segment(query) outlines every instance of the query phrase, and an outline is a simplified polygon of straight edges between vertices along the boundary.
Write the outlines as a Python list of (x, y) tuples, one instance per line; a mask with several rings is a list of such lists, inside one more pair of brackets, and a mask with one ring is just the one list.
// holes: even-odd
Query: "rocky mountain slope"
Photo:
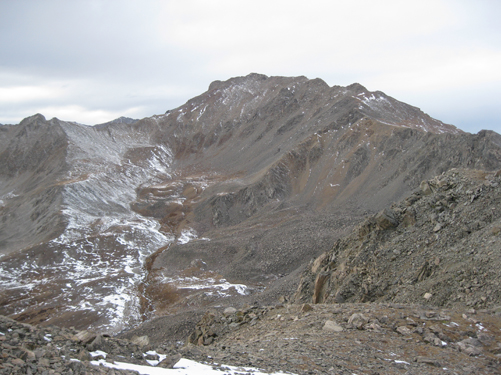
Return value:
[(240, 298), (270, 300), (293, 291), (307, 262), (330, 249), (336, 240), (347, 233), (369, 213), (375, 213), (407, 195), (424, 180), (456, 167), (492, 171), (501, 168), (501, 135), (486, 130), (475, 135), (464, 133), (380, 92), (370, 92), (359, 84), (330, 87), (319, 79), (272, 77), (254, 74), (211, 84), (208, 91), (166, 114), (135, 121), (118, 121), (91, 127), (35, 115), (17, 125), (0, 127), (0, 208), (2, 220), (0, 240), (0, 313), (31, 323), (97, 328), (113, 333), (153, 316), (202, 308)]
[(499, 374), (501, 367), (501, 297), (499, 293), (500, 268), (501, 216), (498, 209), (501, 202), (501, 171), (490, 172), (462, 169), (453, 169), (426, 182), (404, 199), (365, 219), (348, 235), (336, 241), (329, 250), (312, 261), (302, 275), (296, 292), (281, 298), (282, 302), (266, 307), (254, 301), (254, 295), (232, 303), (237, 307), (210, 306), (204, 316), (168, 316), (154, 319), (122, 335), (127, 338), (145, 334), (157, 345), (181, 341), (192, 343), (179, 351), (185, 356), (199, 361), (265, 368), (269, 371), (288, 371), (299, 373), (433, 374), (447, 372), (462, 374)]
[(454, 169), (421, 184), (420, 188), (404, 200), (368, 218), (356, 227), (350, 235), (337, 241), (332, 248), (310, 263), (303, 276), (294, 299), (300, 301), (317, 303), (330, 302), (367, 302), (428, 303), (432, 305), (452, 307), (467, 306), (478, 308), (501, 305), (500, 281), (501, 215), (499, 208), (501, 203), (501, 170), (495, 173), (472, 170), (461, 170)]
[[(143, 264), (145, 258), (159, 247), (170, 241), (170, 234), (158, 232), (159, 224), (130, 210), (130, 202), (136, 198), (136, 187), (147, 180), (151, 183), (169, 178), (169, 168), (171, 156), (165, 147), (153, 145), (136, 127), (132, 136), (127, 124), (120, 129), (88, 127), (55, 119), (48, 121), (40, 115), (36, 115), (15, 126), (5, 129), (1, 155), (2, 243), (1, 250), (4, 256), (0, 259), (2, 294), (2, 313), (18, 315), (21, 320), (46, 321), (49, 317), (52, 322), (63, 321), (67, 324), (97, 325), (115, 328), (123, 325), (125, 310), (132, 306), (127, 314), (129, 322), (138, 321), (138, 312), (134, 310), (135, 286), (144, 277)], [(134, 159), (128, 154), (141, 153), (141, 158)]]

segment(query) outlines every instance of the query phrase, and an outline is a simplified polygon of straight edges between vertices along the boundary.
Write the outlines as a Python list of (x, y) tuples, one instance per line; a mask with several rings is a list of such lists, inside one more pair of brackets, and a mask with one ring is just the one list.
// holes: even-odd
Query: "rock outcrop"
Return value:
[(331, 249), (312, 262), (304, 274), (294, 298), (298, 302), (328, 303), (363, 302), (425, 303), (440, 306), (466, 306), (481, 308), (501, 304), (499, 289), (501, 262), (499, 251), (501, 247), (501, 215), (499, 209), (501, 201), (501, 173), (470, 170), (453, 169), (428, 181), (423, 181), (418, 189), (405, 199), (367, 219), (356, 227), (350, 235), (337, 241)]
[(147, 366), (153, 363), (160, 366), (159, 359), (170, 359), (178, 354), (170, 349), (159, 347), (153, 351), (150, 345), (142, 343), (138, 344), (131, 341), (115, 339), (86, 331), (77, 331), (73, 329), (61, 328), (55, 326), (42, 328), (18, 322), (0, 315), (0, 346), (2, 353), (0, 360), (0, 374), (12, 375), (41, 374), (72, 374), (76, 375), (93, 374), (106, 374), (110, 375), (119, 374), (128, 375), (139, 374), (135, 371), (120, 370), (99, 366), (100, 360), (112, 363), (116, 361)]

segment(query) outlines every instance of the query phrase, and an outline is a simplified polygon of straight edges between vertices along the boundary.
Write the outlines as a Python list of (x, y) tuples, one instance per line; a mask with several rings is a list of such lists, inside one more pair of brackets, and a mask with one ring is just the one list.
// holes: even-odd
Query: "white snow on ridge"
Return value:
[(151, 168), (156, 171), (162, 173), (166, 175), (170, 175), (170, 165), (172, 161), (173, 156), (171, 151), (167, 147), (163, 145), (159, 145), (156, 149), (152, 151), (152, 157), (147, 160)]
[(157, 360), (147, 359), (146, 360), (150, 365), (151, 366), (156, 366), (161, 362), (167, 357), (165, 354), (160, 354), (153, 350), (150, 350), (143, 354), (144, 357), (148, 356), (157, 356), (158, 359)]
[[(64, 193), (66, 206), (65, 213), (69, 219), (68, 229), (59, 240), (65, 248), (73, 249), (74, 255), (67, 258), (65, 264), (73, 267), (67, 272), (82, 286), (91, 285), (83, 295), (86, 305), (94, 310), (100, 310), (109, 322), (100, 328), (113, 330), (122, 327), (126, 318), (129, 322), (139, 319), (139, 300), (135, 291), (136, 285), (145, 277), (145, 271), (142, 267), (145, 258), (160, 247), (172, 242), (173, 238), (158, 232), (159, 224), (155, 221), (137, 214), (130, 209), (130, 204), (136, 197), (136, 188), (142, 184), (157, 181), (157, 174), (168, 175), (172, 154), (163, 146), (152, 151), (152, 156), (147, 160), (148, 168), (137, 166), (129, 162), (117, 170), (110, 170), (97, 177), (75, 183), (67, 186)], [(95, 276), (100, 278), (98, 284), (94, 280)], [(92, 260), (89, 253), (93, 254)]]

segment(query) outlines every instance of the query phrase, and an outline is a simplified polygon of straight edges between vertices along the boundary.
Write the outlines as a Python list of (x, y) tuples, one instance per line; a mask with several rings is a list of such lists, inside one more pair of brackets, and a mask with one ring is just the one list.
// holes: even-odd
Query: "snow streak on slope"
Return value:
[[(130, 209), (130, 204), (136, 197), (136, 188), (143, 184), (152, 184), (168, 179), (172, 157), (170, 150), (163, 146), (155, 146), (148, 144), (146, 137), (136, 136), (133, 140), (129, 134), (112, 133), (72, 124), (63, 124), (70, 140), (68, 157), (72, 166), (63, 185), (63, 214), (67, 221), (67, 228), (60, 237), (45, 245), (44, 249), (31, 249), (27, 251), (22, 264), (0, 263), (0, 286), (14, 290), (25, 296), (24, 304), (18, 304), (14, 313), (21, 314), (39, 302), (61, 316), (68, 313), (81, 316), (91, 313), (97, 322), (94, 328), (110, 331), (118, 331), (125, 325), (139, 321), (139, 299), (136, 289), (137, 285), (145, 276), (143, 265), (144, 259), (160, 247), (172, 242), (173, 238), (159, 232), (159, 224), (155, 221), (137, 214)], [(39, 301), (36, 295), (46, 293), (50, 290), (51, 296)], [(133, 152), (140, 152), (142, 157), (132, 160)]]

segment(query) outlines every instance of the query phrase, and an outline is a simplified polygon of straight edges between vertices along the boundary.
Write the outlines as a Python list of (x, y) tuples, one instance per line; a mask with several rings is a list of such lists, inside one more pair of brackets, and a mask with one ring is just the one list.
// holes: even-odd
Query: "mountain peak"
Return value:
[(94, 125), (96, 127), (103, 127), (108, 126), (114, 124), (128, 124), (126, 125), (132, 124), (138, 121), (139, 120), (122, 116), (120, 117), (115, 119), (107, 122)]
[(354, 83), (346, 87), (349, 90), (355, 93), (356, 94), (358, 94), (369, 91), (364, 87), (364, 86), (358, 83)]
[(209, 91), (220, 89), (232, 85), (240, 84), (242, 83), (252, 81), (263, 81), (268, 79), (269, 77), (265, 75), (256, 73), (251, 73), (246, 76), (234, 77), (229, 79), (225, 81), (217, 80), (212, 82), (209, 86)]
[(30, 124), (38, 122), (45, 122), (47, 121), (45, 117), (42, 114), (38, 113), (37, 114), (30, 116), (22, 120), (20, 124)]
[(364, 117), (370, 118), (383, 124), (414, 129), (426, 132), (437, 133), (462, 133), (459, 129), (432, 118), (418, 108), (395, 99), (380, 91), (370, 91), (359, 83), (354, 83), (347, 86), (336, 86), (330, 87), (321, 78), (309, 79), (304, 76), (290, 77), (270, 76), (254, 73), (245, 76), (231, 78), (225, 81), (215, 81), (211, 83), (207, 92), (197, 97), (192, 99), (183, 106), (179, 107), (179, 111), (189, 116), (176, 117), (186, 119), (190, 118), (194, 126), (205, 123), (203, 119), (210, 116), (220, 118), (223, 113), (229, 114), (233, 118), (239, 113), (241, 117), (249, 118), (265, 111), (270, 115), (279, 110), (284, 105), (289, 107), (287, 116), (295, 116), (298, 127), (310, 127), (314, 124), (319, 124), (325, 121), (334, 121), (328, 113), (353, 112), (352, 116), (357, 117), (357, 121)]

